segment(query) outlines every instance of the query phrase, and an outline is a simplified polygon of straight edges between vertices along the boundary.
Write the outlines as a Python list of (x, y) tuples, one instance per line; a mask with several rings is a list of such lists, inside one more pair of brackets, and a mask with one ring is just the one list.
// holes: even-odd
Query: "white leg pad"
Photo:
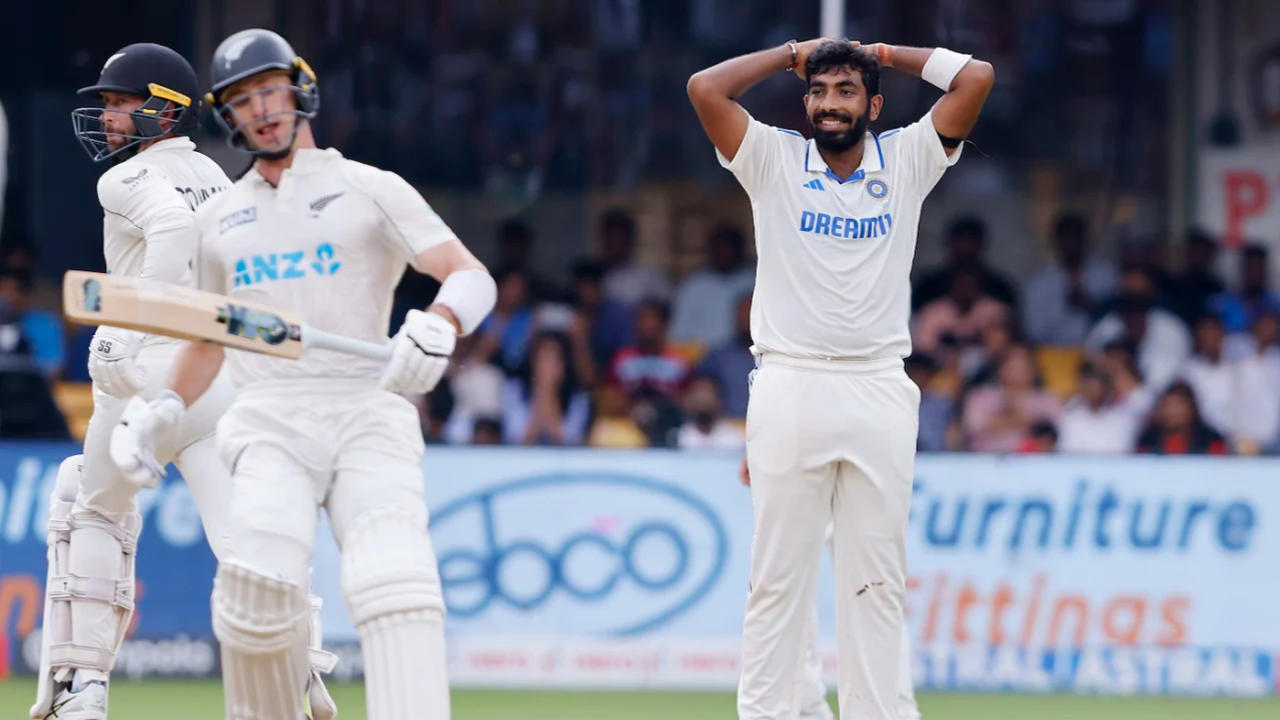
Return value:
[(234, 560), (223, 560), (219, 565), (212, 597), (212, 617), (214, 633), (221, 645), (226, 716), (228, 720), (296, 720), (304, 716), (303, 700), (309, 674), (309, 629), (310, 602), (304, 589), (290, 582), (270, 577)]
[(57, 689), (50, 645), (69, 643), (71, 638), (71, 620), (68, 602), (54, 602), (51, 592), (55, 587), (57, 580), (67, 572), (70, 537), (69, 520), (79, 486), (84, 455), (75, 455), (64, 460), (60, 467), (50, 499), (47, 529), (47, 571), (41, 639), (41, 649), (36, 701), (29, 712), (31, 718), (44, 718), (49, 714)]
[(369, 720), (400, 720), (411, 717), (426, 720), (447, 720), (450, 713), (443, 624), (444, 606), (435, 558), (426, 526), (425, 508), (406, 508), (383, 506), (371, 509), (355, 520), (343, 537), (342, 586), (352, 619), (360, 634), (364, 658)]

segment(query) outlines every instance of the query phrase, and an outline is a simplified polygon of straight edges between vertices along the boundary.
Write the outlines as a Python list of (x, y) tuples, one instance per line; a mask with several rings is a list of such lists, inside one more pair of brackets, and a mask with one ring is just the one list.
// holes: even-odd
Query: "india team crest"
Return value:
[(886, 183), (878, 179), (873, 179), (867, 183), (866, 187), (869, 194), (876, 199), (882, 199), (888, 194), (888, 187)]

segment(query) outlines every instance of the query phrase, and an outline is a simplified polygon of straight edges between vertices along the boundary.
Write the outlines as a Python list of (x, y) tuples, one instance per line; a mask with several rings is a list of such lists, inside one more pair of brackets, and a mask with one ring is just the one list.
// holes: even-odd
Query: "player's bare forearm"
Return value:
[(191, 406), (213, 383), (222, 365), (225, 355), (223, 347), (212, 342), (187, 342), (180, 351), (175, 361), (168, 380), (168, 387), (179, 395), (187, 407)]
[[(981, 110), (994, 84), (994, 69), (990, 63), (972, 57), (953, 79), (950, 87), (933, 108), (932, 113), (935, 128), (943, 137), (959, 139), (966, 137), (975, 125)], [(887, 52), (879, 50), (879, 44), (863, 46), (875, 54), (885, 66), (916, 77), (920, 77), (933, 49), (902, 46), (887, 46)]]
[[(729, 59), (693, 74), (687, 84), (687, 92), (704, 129), (714, 145), (727, 159), (732, 160), (741, 144), (748, 126), (748, 114), (738, 103), (737, 98), (764, 79), (788, 68), (792, 62), (792, 52), (789, 45), (784, 45)], [(797, 44), (797, 59), (803, 68), (803, 61), (822, 40), (812, 40)]]

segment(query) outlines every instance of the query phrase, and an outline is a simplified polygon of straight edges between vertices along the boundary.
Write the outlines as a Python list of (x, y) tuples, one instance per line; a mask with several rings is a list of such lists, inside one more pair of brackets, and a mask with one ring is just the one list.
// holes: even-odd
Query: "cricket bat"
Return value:
[(389, 346), (326, 332), (307, 326), (292, 312), (188, 287), (110, 274), (72, 270), (63, 275), (63, 309), (66, 319), (79, 324), (112, 326), (183, 339), (211, 341), (227, 347), (297, 360), (309, 349), (327, 349), (378, 360), (389, 359)]

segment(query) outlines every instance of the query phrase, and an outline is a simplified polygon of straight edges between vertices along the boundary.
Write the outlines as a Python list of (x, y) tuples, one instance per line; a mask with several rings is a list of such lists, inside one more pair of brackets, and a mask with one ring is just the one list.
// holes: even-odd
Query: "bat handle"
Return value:
[(304, 349), (316, 348), (332, 350), (370, 359), (386, 361), (390, 356), (390, 345), (382, 344), (348, 337), (307, 327), (302, 334)]

